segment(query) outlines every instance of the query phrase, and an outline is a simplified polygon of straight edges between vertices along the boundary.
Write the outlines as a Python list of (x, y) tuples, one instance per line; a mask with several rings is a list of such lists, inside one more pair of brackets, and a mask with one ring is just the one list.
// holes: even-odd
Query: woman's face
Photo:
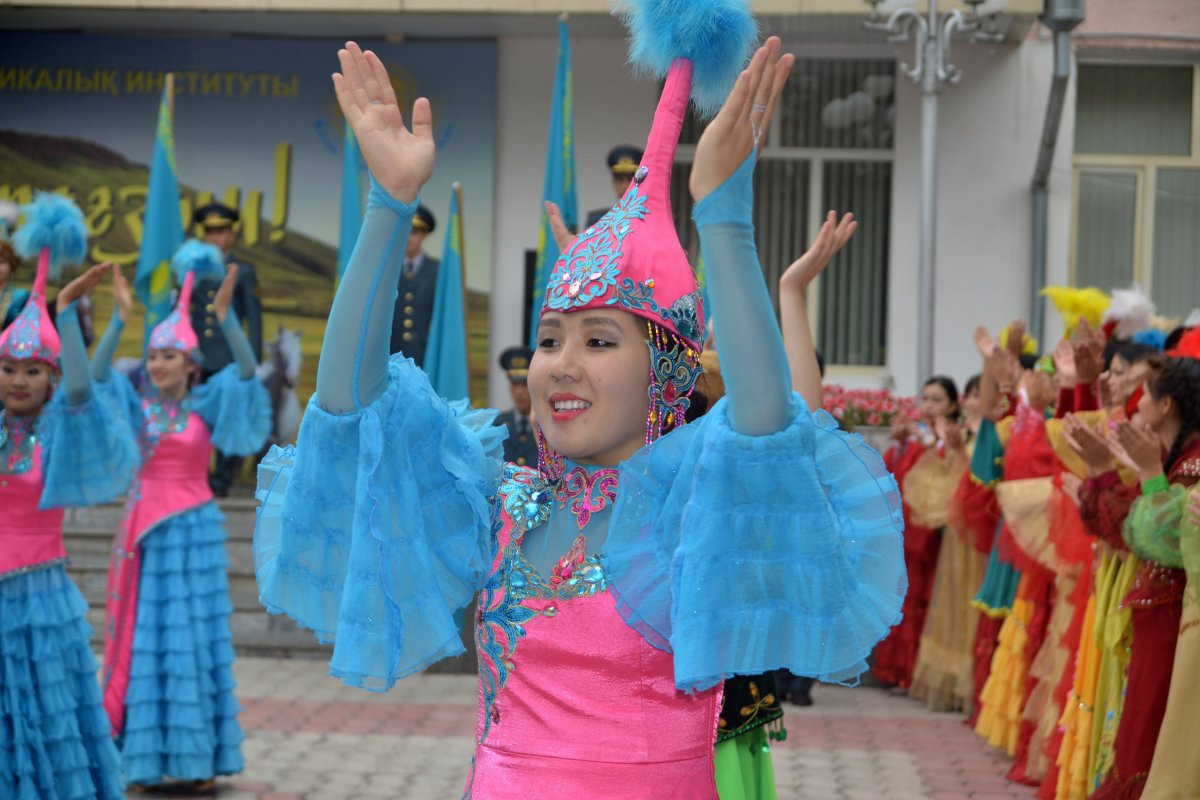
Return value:
[(177, 349), (150, 349), (147, 355), (146, 370), (155, 388), (160, 392), (170, 397), (180, 397), (186, 390), (192, 367), (191, 359)]
[(1161, 430), (1166, 422), (1172, 419), (1175, 413), (1175, 405), (1169, 397), (1155, 398), (1148, 381), (1142, 384), (1143, 392), (1137, 406), (1136, 419), (1148, 425), (1153, 431), (1157, 432)]
[(980, 400), (979, 388), (972, 388), (962, 397), (961, 404), (964, 413), (969, 420), (976, 420), (980, 418), (983, 412)]
[(926, 423), (933, 424), (938, 418), (949, 417), (955, 410), (955, 405), (951, 400), (945, 388), (938, 383), (931, 383), (922, 388), (920, 406), (922, 416)]
[(1105, 386), (1109, 400), (1109, 405), (1114, 406), (1124, 405), (1133, 394), (1137, 387), (1142, 384), (1146, 377), (1149, 369), (1149, 364), (1145, 360), (1131, 365), (1120, 355), (1114, 355), (1110, 363), (1110, 367), (1105, 376)]
[(0, 285), (6, 284), (12, 273), (12, 265), (7, 260), (0, 256)]
[(648, 409), (649, 355), (643, 324), (630, 313), (608, 309), (588, 309), (570, 313), (549, 312), (542, 317), (538, 331), (538, 346), (531, 360), (528, 382), (534, 413), (550, 448), (580, 464), (614, 466), (643, 447)]
[(48, 398), (52, 371), (49, 365), (39, 360), (2, 358), (0, 362), (0, 396), (6, 411), (18, 416), (28, 416), (38, 414)]

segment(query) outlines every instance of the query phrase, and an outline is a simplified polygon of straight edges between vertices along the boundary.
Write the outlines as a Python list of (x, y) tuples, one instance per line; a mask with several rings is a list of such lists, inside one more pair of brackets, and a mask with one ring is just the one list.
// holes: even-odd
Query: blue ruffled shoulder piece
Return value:
[(237, 363), (228, 365), (209, 378), (205, 383), (194, 388), (189, 395), (190, 408), (202, 418), (210, 428), (214, 447), (222, 453), (245, 456), (255, 454), (261, 449), (272, 429), (272, 412), (270, 398), (265, 388), (255, 375), (245, 379), (239, 375)]
[(38, 432), (42, 439), (42, 463), (44, 486), (39, 505), (41, 509), (91, 505), (115, 499), (128, 491), (140, 465), (140, 455), (134, 430), (130, 427), (128, 418), (114, 406), (94, 394), (82, 404), (72, 406), (65, 403), (65, 392), (57, 392), (38, 419)]
[(125, 420), (131, 429), (136, 433), (140, 432), (142, 421), (141, 397), (129, 379), (121, 373), (111, 369), (107, 380), (92, 380), (93, 396), (110, 407), (110, 412)]
[(378, 400), (352, 414), (332, 414), (310, 400), (295, 447), (273, 447), (259, 467), (258, 498), (261, 502), (254, 540), (255, 563), (261, 601), (271, 613), (284, 613), (315, 632), (319, 641), (335, 644), (329, 670), (346, 684), (383, 692), (398, 680), (444, 658), (465, 652), (453, 614), (466, 606), (485, 581), (496, 547), (491, 524), (491, 501), (499, 485), (505, 429), (494, 425), (495, 410), (471, 410), (464, 401), (449, 404), (435, 393), (423, 372), (408, 359), (396, 354), (388, 364), (388, 386)]
[(729, 426), (727, 401), (722, 398), (706, 416), (666, 436), (624, 462), (603, 561), (621, 616), (653, 645), (673, 653), (677, 688), (702, 691), (735, 674), (755, 674), (779, 668), (831, 682), (853, 682), (866, 668), (865, 657), (899, 619), (907, 584), (902, 542), (903, 520), (899, 491), (878, 453), (856, 435), (842, 432), (823, 410), (810, 415), (799, 395), (792, 394), (792, 423), (769, 436), (740, 436)]

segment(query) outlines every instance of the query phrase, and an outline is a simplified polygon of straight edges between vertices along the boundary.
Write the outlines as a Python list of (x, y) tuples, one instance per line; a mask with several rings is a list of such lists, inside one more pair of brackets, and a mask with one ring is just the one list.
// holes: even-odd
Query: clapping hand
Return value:
[(1109, 434), (1108, 443), (1114, 457), (1135, 471), (1143, 483), (1163, 473), (1161, 444), (1157, 436), (1146, 426), (1128, 422), (1122, 422)]
[(1083, 460), (1087, 466), (1091, 475), (1100, 475), (1114, 468), (1113, 457), (1104, 437), (1091, 428), (1072, 412), (1063, 417), (1063, 432), (1065, 441)]
[(1099, 377), (1103, 369), (1103, 360), (1104, 342), (1102, 334), (1091, 327), (1086, 319), (1081, 318), (1073, 348), (1076, 381), (1081, 384), (1090, 384), (1095, 382)]
[(1053, 359), (1057, 376), (1061, 387), (1070, 388), (1075, 386), (1078, 381), (1076, 368), (1075, 347), (1068, 339), (1062, 339), (1056, 345), (1053, 351)]
[(339, 105), (352, 128), (365, 161), (376, 181), (393, 197), (403, 203), (411, 203), (432, 174), (435, 157), (431, 106), (426, 98), (418, 98), (412, 107), (411, 132), (405, 125), (395, 92), (382, 62), (374, 52), (361, 50), (355, 42), (349, 42), (338, 53), (342, 71), (332, 76)]
[(947, 449), (953, 452), (960, 453), (964, 452), (966, 442), (962, 426), (944, 417), (939, 417), (935, 422), (934, 427), (938, 440), (944, 443)]
[(61, 314), (69, 305), (90, 292), (94, 287), (100, 283), (106, 272), (114, 266), (112, 262), (107, 261), (93, 266), (74, 279), (59, 291), (56, 300), (56, 311)]
[(991, 357), (996, 348), (996, 343), (990, 335), (985, 326), (981, 325), (976, 328), (974, 335), (974, 340), (977, 348), (981, 356), (986, 360)]

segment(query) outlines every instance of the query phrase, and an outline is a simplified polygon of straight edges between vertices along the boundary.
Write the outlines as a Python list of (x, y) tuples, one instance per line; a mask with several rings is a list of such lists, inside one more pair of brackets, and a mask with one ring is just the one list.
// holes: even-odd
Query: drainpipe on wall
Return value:
[(1061, 117), (1071, 72), (1071, 56), (1070, 31), (1084, 20), (1084, 0), (1046, 0), (1041, 21), (1054, 35), (1053, 53), (1054, 67), (1043, 130), (1032, 183), (1032, 223), (1029, 331), (1040, 340), (1044, 340), (1045, 306), (1039, 291), (1046, 285), (1047, 256), (1049, 175), (1058, 138)]

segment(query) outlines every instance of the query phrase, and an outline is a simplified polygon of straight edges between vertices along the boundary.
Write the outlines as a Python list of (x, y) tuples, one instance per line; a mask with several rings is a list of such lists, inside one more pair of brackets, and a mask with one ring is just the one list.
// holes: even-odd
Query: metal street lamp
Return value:
[(950, 62), (951, 43), (955, 34), (967, 34), (971, 41), (1000, 41), (1003, 37), (997, 15), (1007, 7), (1007, 0), (963, 0), (969, 10), (952, 9), (939, 15), (936, 0), (928, 0), (927, 14), (923, 15), (915, 9), (916, 0), (863, 0), (871, 6), (871, 14), (864, 24), (867, 28), (889, 32), (891, 42), (915, 42), (915, 60), (912, 66), (902, 63), (899, 68), (920, 87), (923, 94), (922, 115), (921, 177), (918, 294), (918, 387), (933, 374), (937, 174), (938, 96), (944, 84), (957, 84), (963, 73)]

